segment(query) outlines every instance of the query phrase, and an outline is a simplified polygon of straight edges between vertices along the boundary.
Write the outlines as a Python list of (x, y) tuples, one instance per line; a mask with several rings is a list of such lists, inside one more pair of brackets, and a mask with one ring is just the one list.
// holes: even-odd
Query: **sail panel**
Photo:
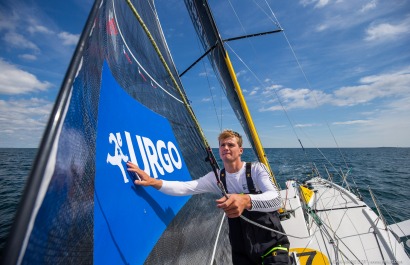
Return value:
[[(66, 101), (57, 101), (55, 111), (49, 122), (50, 131), (45, 134), (36, 159), (37, 163), (29, 178), (26, 190), (33, 194), (39, 194), (40, 185), (29, 185), (46, 176), (38, 172), (50, 172), (50, 180), (45, 185), (44, 197), (39, 199), (37, 208), (29, 202), (30, 197), (24, 196), (20, 207), (31, 214), (31, 228), (26, 220), (16, 220), (14, 226), (27, 232), (26, 240), (15, 240), (8, 245), (19, 248), (6, 252), (5, 261), (16, 261), (21, 252), (20, 261), (9, 263), (36, 264), (86, 264), (107, 262), (111, 263), (180, 264), (202, 263), (204, 259), (219, 264), (229, 262), (229, 248), (214, 248), (218, 238), (219, 224), (223, 223), (223, 213), (214, 206), (215, 196), (207, 195), (176, 197), (167, 196), (151, 188), (136, 187), (133, 183), (134, 176), (127, 174), (125, 163), (130, 160), (136, 163), (147, 172), (162, 179), (175, 180), (197, 179), (212, 170), (210, 164), (204, 161), (207, 155), (206, 146), (188, 108), (184, 103), (184, 93), (179, 92), (169, 74), (169, 70), (173, 74), (178, 86), (182, 87), (159, 24), (153, 1), (133, 1), (132, 4), (142, 17), (143, 25), (138, 22), (129, 5), (124, 1), (110, 0), (95, 4), (96, 14), (88, 19), (88, 31), (83, 33), (85, 40), (77, 50), (82, 50), (73, 61), (69, 70), (74, 76), (67, 78), (60, 93), (69, 95)], [(151, 36), (147, 36), (142, 26), (148, 27)], [(218, 242), (226, 246), (227, 237), (221, 236), (225, 242)], [(155, 41), (158, 50), (153, 46), (150, 37)], [(15, 227), (9, 236), (16, 232)]]

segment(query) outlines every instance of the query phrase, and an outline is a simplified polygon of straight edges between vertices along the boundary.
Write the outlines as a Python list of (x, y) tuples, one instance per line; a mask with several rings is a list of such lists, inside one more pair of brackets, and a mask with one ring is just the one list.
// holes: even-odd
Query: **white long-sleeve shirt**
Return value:
[[(281, 206), (281, 197), (266, 168), (262, 163), (252, 163), (251, 170), (251, 175), (256, 191), (260, 191), (260, 194), (249, 194), (251, 199), (252, 207), (250, 211), (270, 212), (278, 210)], [(221, 191), (217, 185), (217, 183), (214, 172), (212, 171), (199, 179), (185, 182), (173, 181), (165, 181), (164, 179), (160, 191), (168, 195), (179, 196), (190, 195), (204, 193), (212, 193), (221, 194)], [(246, 163), (244, 162), (242, 167), (238, 172), (232, 173), (226, 172), (226, 180), (227, 192), (232, 194), (249, 193), (248, 187), (246, 179), (245, 168)]]

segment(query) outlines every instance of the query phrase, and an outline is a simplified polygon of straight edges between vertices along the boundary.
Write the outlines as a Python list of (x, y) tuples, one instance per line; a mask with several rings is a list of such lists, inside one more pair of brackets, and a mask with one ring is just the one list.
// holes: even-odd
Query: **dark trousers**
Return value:
[[(252, 224), (239, 217), (237, 218), (228, 218), (229, 228), (229, 237), (232, 249), (232, 260), (234, 265), (267, 264), (290, 264), (289, 256), (287, 251), (279, 250), (262, 260), (262, 256), (274, 247), (281, 246), (289, 249), (289, 242), (287, 236), (278, 234)], [(245, 211), (242, 214), (249, 219), (262, 225), (284, 233), (283, 229), (280, 222), (279, 216), (277, 212), (269, 213)]]

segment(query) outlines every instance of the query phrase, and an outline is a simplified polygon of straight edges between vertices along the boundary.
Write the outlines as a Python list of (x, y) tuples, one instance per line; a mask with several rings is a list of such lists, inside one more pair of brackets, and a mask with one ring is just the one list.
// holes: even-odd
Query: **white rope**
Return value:
[(241, 215), (240, 218), (254, 225), (266, 230), (277, 233), (278, 234), (284, 235), (289, 237), (301, 239), (306, 239), (310, 238), (314, 236), (314, 234), (311, 235), (306, 237), (300, 237), (296, 236), (281, 232), (277, 230), (275, 230), (271, 228), (264, 226), (245, 217), (246, 216)]
[(223, 222), (226, 214), (224, 212), (222, 216), (222, 217), (218, 231), (213, 250), (212, 256), (210, 261), (210, 265), (214, 264), (215, 255), (220, 233), (221, 233)]

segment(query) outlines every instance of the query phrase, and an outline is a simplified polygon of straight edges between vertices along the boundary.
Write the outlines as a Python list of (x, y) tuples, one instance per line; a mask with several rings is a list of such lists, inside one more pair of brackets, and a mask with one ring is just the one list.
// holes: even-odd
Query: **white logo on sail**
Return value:
[(182, 169), (182, 160), (178, 150), (172, 141), (165, 142), (159, 139), (155, 144), (151, 139), (137, 135), (134, 136), (137, 142), (140, 157), (143, 163), (143, 166), (138, 165), (134, 149), (134, 145), (131, 136), (129, 132), (125, 131), (124, 133), (129, 156), (125, 155), (123, 151), (125, 147), (122, 146), (122, 138), (120, 133), (115, 133), (117, 134), (110, 133), (109, 138), (109, 143), (114, 145), (114, 155), (107, 153), (107, 163), (119, 167), (123, 176), (124, 184), (129, 182), (122, 162), (132, 161), (131, 162), (137, 165), (149, 175), (155, 178), (158, 178), (158, 173), (163, 176), (166, 172), (171, 173), (176, 169)]

